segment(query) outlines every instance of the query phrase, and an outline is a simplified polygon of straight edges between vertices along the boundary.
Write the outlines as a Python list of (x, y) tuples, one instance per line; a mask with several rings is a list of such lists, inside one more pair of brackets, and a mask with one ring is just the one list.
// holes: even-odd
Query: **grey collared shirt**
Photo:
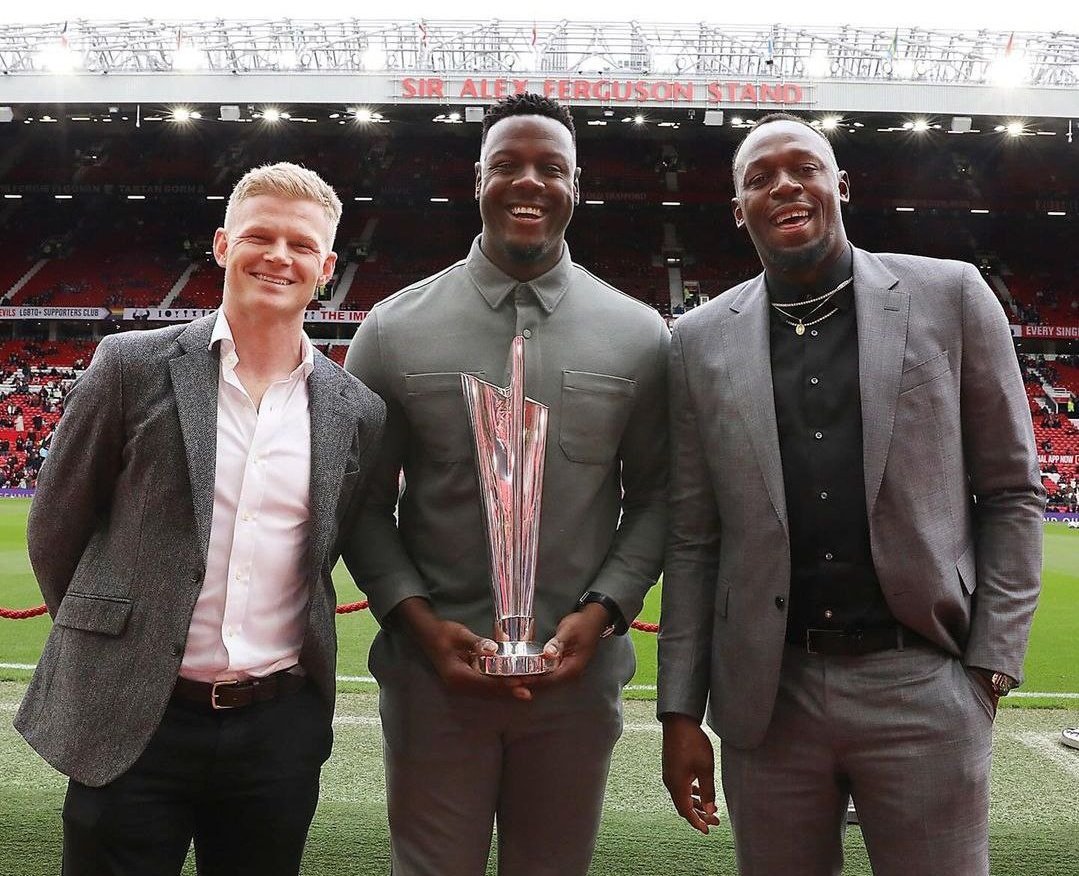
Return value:
[[(511, 338), (525, 336), (526, 395), (549, 407), (535, 605), (538, 641), (545, 641), (585, 590), (599, 591), (615, 599), (627, 620), (636, 617), (646, 592), (660, 572), (666, 513), (666, 359), (670, 333), (656, 311), (608, 286), (571, 261), (567, 247), (556, 267), (535, 280), (520, 284), (486, 259), (476, 239), (466, 259), (378, 304), (356, 333), (345, 366), (386, 399), (389, 411), (385, 450), (372, 481), (372, 498), (358, 527), (362, 540), (352, 545), (352, 565), (380, 621), (405, 597), (425, 596), (441, 618), (459, 621), (481, 635), (491, 635), (493, 624), (486, 541), (470, 433), (459, 374), (465, 370), (504, 387)], [(405, 490), (398, 495), (402, 470)]]

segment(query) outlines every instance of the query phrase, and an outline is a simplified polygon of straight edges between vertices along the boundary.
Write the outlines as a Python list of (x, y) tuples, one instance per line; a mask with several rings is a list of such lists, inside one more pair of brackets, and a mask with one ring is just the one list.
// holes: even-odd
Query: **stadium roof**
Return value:
[(1079, 117), (1079, 34), (850, 27), (811, 27), (619, 22), (396, 21), (162, 21), (148, 20), (0, 25), (0, 104), (48, 103), (289, 101), (296, 104), (336, 102), (474, 104), (526, 87), (578, 105), (768, 109), (779, 107), (836, 111), (1013, 114), (1053, 118)]

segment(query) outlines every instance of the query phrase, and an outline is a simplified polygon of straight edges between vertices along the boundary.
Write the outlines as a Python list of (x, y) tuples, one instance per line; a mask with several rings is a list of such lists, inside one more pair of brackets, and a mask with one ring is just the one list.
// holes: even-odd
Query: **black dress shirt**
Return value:
[[(792, 567), (787, 641), (803, 643), (808, 628), (850, 631), (884, 627), (895, 623), (881, 592), (871, 554), (865, 498), (858, 348), (854, 288), (850, 283), (812, 316), (804, 316), (814, 305), (784, 308), (809, 323), (836, 310), (798, 335), (786, 317), (771, 307), (770, 350), (775, 406), (791, 544)], [(830, 290), (852, 275), (852, 256), (850, 251), (815, 290), (785, 288), (769, 280), (769, 301), (781, 304), (814, 298)]]

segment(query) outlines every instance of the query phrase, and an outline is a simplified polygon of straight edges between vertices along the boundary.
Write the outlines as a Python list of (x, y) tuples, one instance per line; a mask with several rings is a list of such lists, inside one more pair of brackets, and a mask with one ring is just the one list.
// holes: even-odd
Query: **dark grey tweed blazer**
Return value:
[[(177, 676), (191, 616), (204, 577), (213, 501), (219, 360), (207, 347), (216, 316), (210, 315), (183, 326), (109, 336), (101, 342), (90, 366), (70, 392), (29, 516), (28, 543), (31, 562), (54, 623), (15, 725), (31, 745), (57, 770), (86, 785), (101, 786), (125, 772), (143, 751), (161, 719)], [(309, 568), (310, 606), (300, 662), (332, 709), (335, 686), (336, 641), (331, 573), (339, 555), (339, 533), (349, 533), (371, 459), (383, 432), (385, 404), (358, 381), (317, 352), (310, 377), (311, 455)]]

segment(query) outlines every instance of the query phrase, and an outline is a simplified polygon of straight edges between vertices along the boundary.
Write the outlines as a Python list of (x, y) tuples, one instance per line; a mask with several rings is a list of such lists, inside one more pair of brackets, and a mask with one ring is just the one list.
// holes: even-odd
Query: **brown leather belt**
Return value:
[(263, 702), (298, 691), (306, 684), (306, 677), (286, 669), (265, 677), (235, 681), (201, 682), (179, 677), (173, 691), (173, 698), (215, 710), (225, 710), (245, 707), (255, 703)]
[(808, 653), (832, 656), (857, 656), (887, 650), (903, 650), (906, 643), (910, 643), (917, 640), (917, 636), (899, 625), (889, 627), (852, 631), (813, 629), (806, 629), (804, 642), (798, 643), (800, 647), (804, 647)]

